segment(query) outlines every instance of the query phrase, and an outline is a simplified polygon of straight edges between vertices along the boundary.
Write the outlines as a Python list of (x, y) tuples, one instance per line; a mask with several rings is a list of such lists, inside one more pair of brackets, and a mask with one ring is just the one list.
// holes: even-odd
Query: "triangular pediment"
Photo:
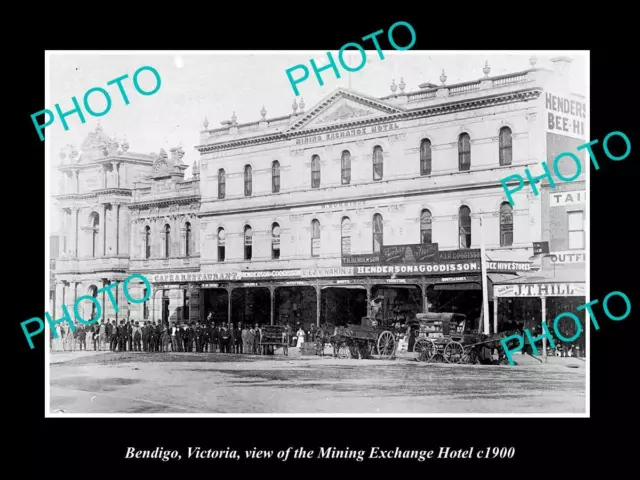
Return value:
[(322, 100), (290, 126), (289, 131), (297, 131), (351, 123), (357, 121), (381, 118), (403, 112), (404, 110), (377, 99), (344, 89), (337, 89)]

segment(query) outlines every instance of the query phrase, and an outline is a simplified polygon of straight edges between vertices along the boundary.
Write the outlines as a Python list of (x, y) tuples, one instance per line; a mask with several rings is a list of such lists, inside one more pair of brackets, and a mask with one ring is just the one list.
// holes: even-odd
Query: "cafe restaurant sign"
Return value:
[(551, 284), (524, 284), (502, 285), (494, 285), (494, 297), (553, 297), (576, 296), (585, 296), (585, 285), (576, 283), (555, 283)]

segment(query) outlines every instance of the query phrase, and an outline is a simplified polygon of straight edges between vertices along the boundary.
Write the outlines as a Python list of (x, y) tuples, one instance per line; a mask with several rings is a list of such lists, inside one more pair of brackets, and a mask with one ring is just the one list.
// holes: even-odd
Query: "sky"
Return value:
[[(291, 113), (295, 94), (285, 73), (287, 69), (299, 64), (309, 65), (312, 57), (319, 67), (328, 63), (326, 51), (284, 53), (204, 52), (136, 52), (127, 55), (120, 52), (51, 52), (49, 59), (49, 105), (42, 106), (53, 111), (58, 103), (63, 112), (73, 109), (71, 98), (75, 96), (81, 105), (85, 92), (94, 87), (101, 87), (108, 91), (112, 100), (111, 111), (99, 118), (90, 116), (84, 110), (86, 123), (82, 124), (77, 114), (66, 117), (70, 129), (65, 132), (57, 116), (53, 125), (46, 128), (46, 146), (49, 152), (50, 169), (58, 164), (60, 150), (67, 145), (80, 146), (86, 136), (100, 124), (107, 135), (121, 142), (126, 138), (131, 152), (149, 153), (182, 145), (185, 152), (183, 160), (189, 167), (201, 156), (194, 148), (198, 143), (205, 116), (209, 122), (209, 129), (221, 127), (220, 122), (230, 119), (235, 111), (239, 123), (259, 121), (262, 107), (266, 107), (267, 119)], [(341, 69), (341, 79), (336, 79), (331, 69), (321, 72), (325, 84), (320, 87), (311, 70), (309, 78), (298, 86), (307, 111), (337, 87), (345, 87), (376, 97), (389, 95), (391, 82), (404, 80), (407, 92), (419, 90), (418, 85), (429, 82), (440, 85), (439, 78), (443, 69), (447, 77), (446, 85), (483, 78), (482, 69), (487, 61), (491, 69), (490, 76), (530, 69), (529, 59), (534, 53), (538, 60), (536, 66), (552, 68), (551, 58), (561, 54), (575, 59), (572, 65), (577, 93), (586, 94), (586, 69), (588, 54), (584, 52), (554, 52), (480, 53), (458, 54), (423, 51), (384, 51), (384, 60), (374, 51), (367, 51), (367, 62), (361, 70), (350, 74)], [(132, 79), (134, 72), (142, 66), (151, 66), (159, 72), (162, 82), (158, 92), (144, 97), (134, 89)], [(131, 104), (125, 105), (116, 85), (107, 86), (107, 82), (128, 73), (129, 77), (123, 83)], [(139, 75), (141, 87), (147, 91), (154, 87), (153, 75), (147, 71)], [(106, 108), (102, 95), (93, 93), (89, 103), (95, 112)], [(51, 194), (57, 194), (58, 176), (54, 173), (51, 178)], [(360, 54), (355, 50), (348, 61), (350, 65), (356, 65)]]

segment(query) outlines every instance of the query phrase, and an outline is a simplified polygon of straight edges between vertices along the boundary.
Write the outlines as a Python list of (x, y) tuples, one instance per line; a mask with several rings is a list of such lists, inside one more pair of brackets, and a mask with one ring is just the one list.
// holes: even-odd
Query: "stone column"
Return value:
[(115, 185), (112, 186), (116, 187), (119, 187), (120, 185), (120, 181), (118, 168), (119, 162), (111, 162), (112, 167), (113, 169), (115, 180)]
[(79, 170), (75, 170), (73, 171), (74, 183), (74, 193), (80, 193), (79, 182)]
[(71, 246), (70, 251), (72, 256), (76, 258), (78, 257), (79, 227), (78, 223), (79, 211), (78, 207), (72, 207), (71, 212), (71, 229), (70, 240)]
[(205, 320), (202, 315), (200, 307), (201, 303), (200, 299), (201, 295), (200, 289), (194, 285), (190, 285), (189, 290), (189, 321), (195, 321), (202, 322)]
[(186, 229), (187, 228), (183, 227), (180, 230), (181, 240), (180, 249), (180, 253), (182, 257), (186, 256)]
[(493, 302), (493, 334), (498, 333), (498, 297), (494, 297)]
[(367, 317), (370, 317), (371, 315), (371, 285), (366, 285), (367, 295)]
[(64, 281), (56, 281), (55, 286), (55, 302), (54, 319), (62, 318), (63, 313), (62, 312), (62, 305), (64, 304), (65, 298), (64, 299), (65, 290)]
[(269, 286), (270, 296), (270, 324), (274, 326), (275, 305), (275, 291), (276, 287), (272, 286)]
[(116, 222), (115, 249), (115, 254), (119, 256), (120, 250), (120, 209), (121, 205), (120, 203), (116, 203), (115, 205), (116, 209)]
[(321, 314), (321, 289), (320, 285), (316, 285), (315, 287), (316, 291), (316, 304), (317, 324), (318, 328), (320, 326)]
[(103, 204), (103, 228), (102, 235), (103, 239), (102, 244), (102, 256), (106, 255), (107, 253), (107, 231), (108, 227), (107, 216), (107, 204)]
[(163, 228), (160, 234), (160, 238), (162, 243), (161, 249), (162, 255), (160, 255), (164, 258), (167, 258), (170, 254), (171, 253), (166, 251), (166, 233)]
[(226, 289), (228, 293), (228, 324), (230, 327), (231, 322), (232, 308), (232, 299), (233, 287), (227, 287)]

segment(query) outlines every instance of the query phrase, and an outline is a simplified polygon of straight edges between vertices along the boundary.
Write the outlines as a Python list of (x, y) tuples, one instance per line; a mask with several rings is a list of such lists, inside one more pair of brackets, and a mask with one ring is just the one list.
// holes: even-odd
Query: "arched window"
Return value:
[(145, 240), (144, 238), (145, 246), (144, 244), (145, 250), (145, 258), (149, 259), (151, 256), (151, 231), (150, 226), (146, 226), (145, 229)]
[(220, 169), (218, 172), (218, 198), (220, 199), (224, 199), (226, 194), (226, 175), (224, 169)]
[(191, 247), (192, 239), (192, 235), (191, 226), (190, 222), (186, 222), (185, 225), (185, 256), (189, 257), (192, 253), (192, 245)]
[(420, 244), (428, 244), (432, 243), (432, 214), (428, 209), (424, 209), (421, 213), (420, 218)]
[(512, 207), (507, 201), (500, 206), (500, 246), (502, 247), (511, 246), (513, 243), (513, 212)]
[(280, 227), (278, 223), (273, 223), (272, 228), (272, 259), (280, 259)]
[(272, 193), (278, 193), (280, 190), (280, 165), (278, 161), (274, 161), (272, 164)]
[(342, 151), (341, 162), (341, 182), (344, 186), (350, 184), (351, 176), (351, 156), (349, 150)]
[(383, 220), (382, 215), (376, 213), (373, 217), (373, 253), (380, 253), (383, 245)]
[(466, 206), (462, 206), (459, 210), (459, 228), (460, 248), (470, 248), (471, 244), (471, 216), (470, 209)]
[(252, 260), (252, 228), (248, 225), (244, 227), (244, 260)]
[(504, 166), (511, 165), (512, 161), (512, 133), (510, 127), (502, 127), (499, 132), (499, 165)]
[(252, 168), (249, 164), (244, 167), (244, 195), (247, 196), (251, 196), (252, 194)]
[(312, 188), (319, 188), (320, 186), (321, 171), (320, 170), (320, 157), (317, 155), (313, 155), (311, 163), (311, 184)]
[(171, 235), (170, 233), (171, 229), (169, 225), (170, 224), (165, 224), (164, 229), (165, 242), (164, 248), (165, 246), (165, 257), (168, 258), (170, 257)]
[(99, 214), (93, 211), (90, 216), (89, 223), (92, 230), (91, 234), (92, 236), (92, 257), (96, 258), (98, 253), (99, 237)]
[(459, 167), (459, 171), (466, 171), (470, 170), (471, 160), (471, 148), (470, 137), (468, 133), (463, 133), (459, 136), (458, 145)]
[(314, 219), (311, 224), (311, 248), (313, 257), (318, 257), (320, 254), (320, 222), (316, 219)]
[(218, 262), (224, 262), (225, 260), (225, 232), (224, 228), (220, 227), (219, 229), (218, 227), (217, 238), (217, 239)]
[(431, 142), (427, 139), (422, 139), (420, 146), (420, 169), (421, 175), (430, 175), (432, 167), (431, 164)]
[(343, 217), (341, 224), (341, 247), (342, 255), (349, 255), (351, 251), (351, 223), (349, 217)]
[(383, 176), (383, 151), (381, 146), (375, 146), (373, 150), (373, 180), (382, 180)]

